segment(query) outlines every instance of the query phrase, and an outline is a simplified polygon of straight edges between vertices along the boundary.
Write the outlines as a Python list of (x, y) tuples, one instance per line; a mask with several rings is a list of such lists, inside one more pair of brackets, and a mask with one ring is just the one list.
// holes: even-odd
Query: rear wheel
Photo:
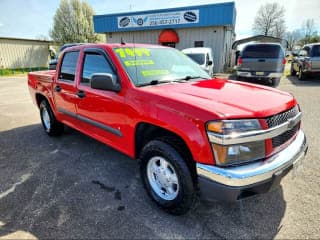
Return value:
[(39, 108), (40, 110), (40, 115), (42, 124), (44, 129), (48, 135), (53, 136), (57, 136), (62, 134), (64, 129), (64, 125), (58, 121), (56, 119), (52, 111), (50, 106), (47, 101), (43, 100), (40, 104)]
[(274, 87), (278, 87), (280, 82), (280, 78), (273, 78), (271, 81), (271, 86)]
[(185, 213), (193, 207), (196, 201), (196, 191), (193, 177), (188, 165), (183, 157), (172, 145), (159, 139), (150, 141), (143, 149), (140, 158), (141, 163), (140, 168), (141, 177), (145, 187), (149, 195), (161, 208), (170, 213), (176, 215), (180, 215)]
[(301, 67), (299, 69), (298, 75), (298, 79), (302, 81), (305, 80), (305, 73), (303, 71)]

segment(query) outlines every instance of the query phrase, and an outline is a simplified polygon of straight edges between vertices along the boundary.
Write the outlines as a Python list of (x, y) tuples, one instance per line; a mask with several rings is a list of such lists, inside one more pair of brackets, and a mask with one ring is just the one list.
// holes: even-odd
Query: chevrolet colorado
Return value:
[(28, 78), (29, 90), (34, 103), (38, 106), (43, 127), (49, 136), (61, 135), (66, 124), (126, 154), (132, 158), (139, 159), (141, 179), (149, 195), (160, 207), (172, 214), (184, 214), (193, 206), (199, 194), (206, 198), (227, 201), (235, 201), (253, 194), (266, 192), (279, 185), (280, 179), (303, 159), (307, 150), (306, 138), (300, 127), (301, 111), (296, 99), (290, 94), (273, 88), (211, 77), (194, 62), (182, 53), (175, 49), (159, 46), (139, 44), (89, 44), (66, 48), (59, 58), (56, 70), (29, 73)]

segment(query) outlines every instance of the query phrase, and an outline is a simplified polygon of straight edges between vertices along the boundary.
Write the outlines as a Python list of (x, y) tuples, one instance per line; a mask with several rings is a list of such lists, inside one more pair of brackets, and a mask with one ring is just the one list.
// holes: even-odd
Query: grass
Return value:
[(8, 69), (0, 69), (0, 77), (3, 76), (8, 76), (21, 75), (29, 73), (27, 72), (36, 71), (46, 70), (49, 68), (45, 67), (35, 67), (31, 68), (24, 68)]

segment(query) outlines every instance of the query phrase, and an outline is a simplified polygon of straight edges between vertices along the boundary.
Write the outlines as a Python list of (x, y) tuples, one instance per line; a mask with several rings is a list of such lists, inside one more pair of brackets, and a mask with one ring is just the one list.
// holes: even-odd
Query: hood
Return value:
[(288, 93), (269, 87), (247, 83), (221, 79), (214, 79), (210, 80), (205, 80), (181, 83), (171, 83), (144, 87), (140, 89), (142, 90), (170, 100), (186, 104), (213, 114), (222, 119), (253, 118), (264, 118), (284, 111), (292, 107), (296, 104), (296, 101), (292, 95)]

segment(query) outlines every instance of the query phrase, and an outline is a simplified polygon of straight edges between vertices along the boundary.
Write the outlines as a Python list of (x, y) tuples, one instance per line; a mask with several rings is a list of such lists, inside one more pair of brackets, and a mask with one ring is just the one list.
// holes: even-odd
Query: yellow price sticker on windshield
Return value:
[(151, 60), (126, 60), (128, 61), (124, 61), (124, 64), (129, 67), (130, 66), (139, 66), (148, 65), (152, 65), (155, 63)]
[(162, 75), (168, 75), (170, 72), (167, 70), (144, 70), (140, 72), (142, 73), (141, 74), (145, 77), (151, 76)]
[(122, 58), (127, 58), (140, 57), (147, 56), (147, 57), (151, 56), (150, 51), (149, 49), (143, 48), (118, 48), (114, 51)]

